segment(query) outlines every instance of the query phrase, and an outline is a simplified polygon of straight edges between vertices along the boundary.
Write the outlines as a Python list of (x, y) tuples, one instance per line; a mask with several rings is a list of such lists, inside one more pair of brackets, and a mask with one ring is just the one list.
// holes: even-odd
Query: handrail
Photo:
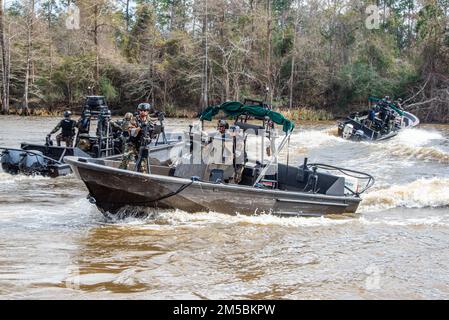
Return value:
[(279, 146), (278, 150), (277, 150), (276, 154), (273, 154), (271, 159), (269, 163), (265, 166), (257, 178), (253, 186), (254, 187), (259, 183), (263, 176), (265, 176), (265, 175), (268, 170), (268, 169), (272, 164), (275, 159), (277, 159), (277, 157), (285, 145), (289, 138), (291, 134), (291, 132), (287, 134), (286, 134), (284, 138)]

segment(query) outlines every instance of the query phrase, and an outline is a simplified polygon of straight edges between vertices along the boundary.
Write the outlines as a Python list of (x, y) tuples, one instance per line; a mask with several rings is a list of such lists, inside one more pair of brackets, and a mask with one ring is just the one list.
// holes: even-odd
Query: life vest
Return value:
[(78, 121), (78, 125), (79, 133), (89, 133), (90, 121), (91, 120), (87, 118), (83, 118)]
[(137, 135), (137, 136), (130, 135), (129, 140), (129, 142), (134, 144), (137, 148), (140, 147), (140, 144), (143, 132), (145, 126), (147, 126), (146, 131), (147, 129), (147, 135), (150, 135), (152, 131), (153, 124), (150, 119), (147, 118), (147, 121), (144, 121), (139, 118), (137, 118), (135, 124), (138, 127), (142, 129)]
[(65, 119), (61, 121), (62, 136), (65, 137), (71, 137), (75, 135), (75, 131), (76, 121), (67, 119)]

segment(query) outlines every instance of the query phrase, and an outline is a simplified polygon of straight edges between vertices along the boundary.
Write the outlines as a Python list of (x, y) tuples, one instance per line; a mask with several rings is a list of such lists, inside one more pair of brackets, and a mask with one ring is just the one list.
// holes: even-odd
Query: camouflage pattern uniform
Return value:
[[(139, 156), (141, 135), (143, 134), (141, 130), (137, 136), (133, 137), (131, 133), (129, 138), (125, 144), (124, 151), (121, 163), (119, 167), (121, 169), (127, 169), (130, 161), (136, 162)], [(137, 118), (135, 122), (129, 121), (128, 123), (124, 122), (122, 126), (127, 126), (127, 131), (130, 132), (134, 128), (138, 127), (142, 129), (146, 125), (152, 127), (153, 124), (149, 116), (145, 122), (141, 118)], [(148, 159), (144, 158), (141, 162), (139, 172), (147, 173), (147, 163)]]
[(61, 141), (65, 141), (66, 147), (73, 147), (74, 135), (75, 137), (75, 130), (76, 122), (77, 121), (66, 118), (66, 119), (61, 120), (58, 124), (50, 133), (50, 134), (54, 134), (55, 133), (60, 129), (63, 131), (56, 136), (57, 145), (61, 147)]

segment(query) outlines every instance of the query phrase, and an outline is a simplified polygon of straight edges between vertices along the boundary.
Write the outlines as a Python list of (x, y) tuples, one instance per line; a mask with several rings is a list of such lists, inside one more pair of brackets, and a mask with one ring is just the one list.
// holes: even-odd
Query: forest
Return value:
[(119, 113), (134, 109), (137, 104), (145, 101), (173, 116), (192, 116), (206, 106), (230, 100), (262, 99), (283, 110), (302, 110), (305, 119), (307, 112), (326, 118), (342, 116), (348, 112), (366, 108), (369, 96), (404, 98), (406, 109), (418, 115), (423, 122), (449, 122), (449, 0), (157, 0), (0, 0), (1, 113), (35, 114), (44, 110), (50, 113), (63, 109), (81, 110), (85, 95), (104, 95), (113, 111)]

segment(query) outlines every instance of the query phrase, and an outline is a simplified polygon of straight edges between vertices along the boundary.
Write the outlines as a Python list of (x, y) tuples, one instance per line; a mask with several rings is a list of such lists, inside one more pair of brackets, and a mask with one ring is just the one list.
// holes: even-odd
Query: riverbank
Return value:
[[(338, 115), (323, 109), (299, 108), (292, 109), (284, 108), (275, 109), (275, 111), (279, 112), (289, 119), (295, 122), (304, 124), (304, 122), (332, 122), (344, 118), (344, 116)], [(25, 115), (22, 111), (22, 109), (10, 109), (10, 113), (6, 115), (0, 113), (0, 115), (20, 116), (29, 117), (62, 117), (65, 110), (60, 108), (50, 111), (45, 108), (34, 108), (30, 110), (30, 115)], [(198, 112), (186, 109), (166, 110), (162, 109), (166, 114), (166, 118), (177, 119), (198, 119)], [(122, 117), (127, 112), (133, 111), (131, 110), (123, 110), (112, 110), (112, 115), (115, 117)], [(440, 125), (447, 125), (447, 122), (428, 121), (428, 122), (421, 120), (421, 123)], [(76, 117), (80, 115), (79, 110), (69, 109), (74, 113)]]
[[(293, 121), (327, 121), (335, 119), (334, 115), (330, 112), (321, 109), (301, 108), (290, 109), (284, 108), (274, 110), (281, 113), (285, 116)], [(31, 108), (29, 114), (27, 114), (21, 109), (10, 109), (8, 115), (25, 116), (51, 117), (54, 116), (62, 116), (65, 110), (66, 109), (56, 109), (50, 110), (46, 108)], [(198, 117), (198, 112), (193, 110), (183, 109), (162, 108), (168, 118), (176, 118), (181, 119), (185, 118), (190, 119), (194, 119)], [(111, 110), (114, 116), (120, 116), (133, 110), (120, 109), (122, 110)], [(72, 110), (71, 111), (78, 115), (80, 114), (79, 110)]]

